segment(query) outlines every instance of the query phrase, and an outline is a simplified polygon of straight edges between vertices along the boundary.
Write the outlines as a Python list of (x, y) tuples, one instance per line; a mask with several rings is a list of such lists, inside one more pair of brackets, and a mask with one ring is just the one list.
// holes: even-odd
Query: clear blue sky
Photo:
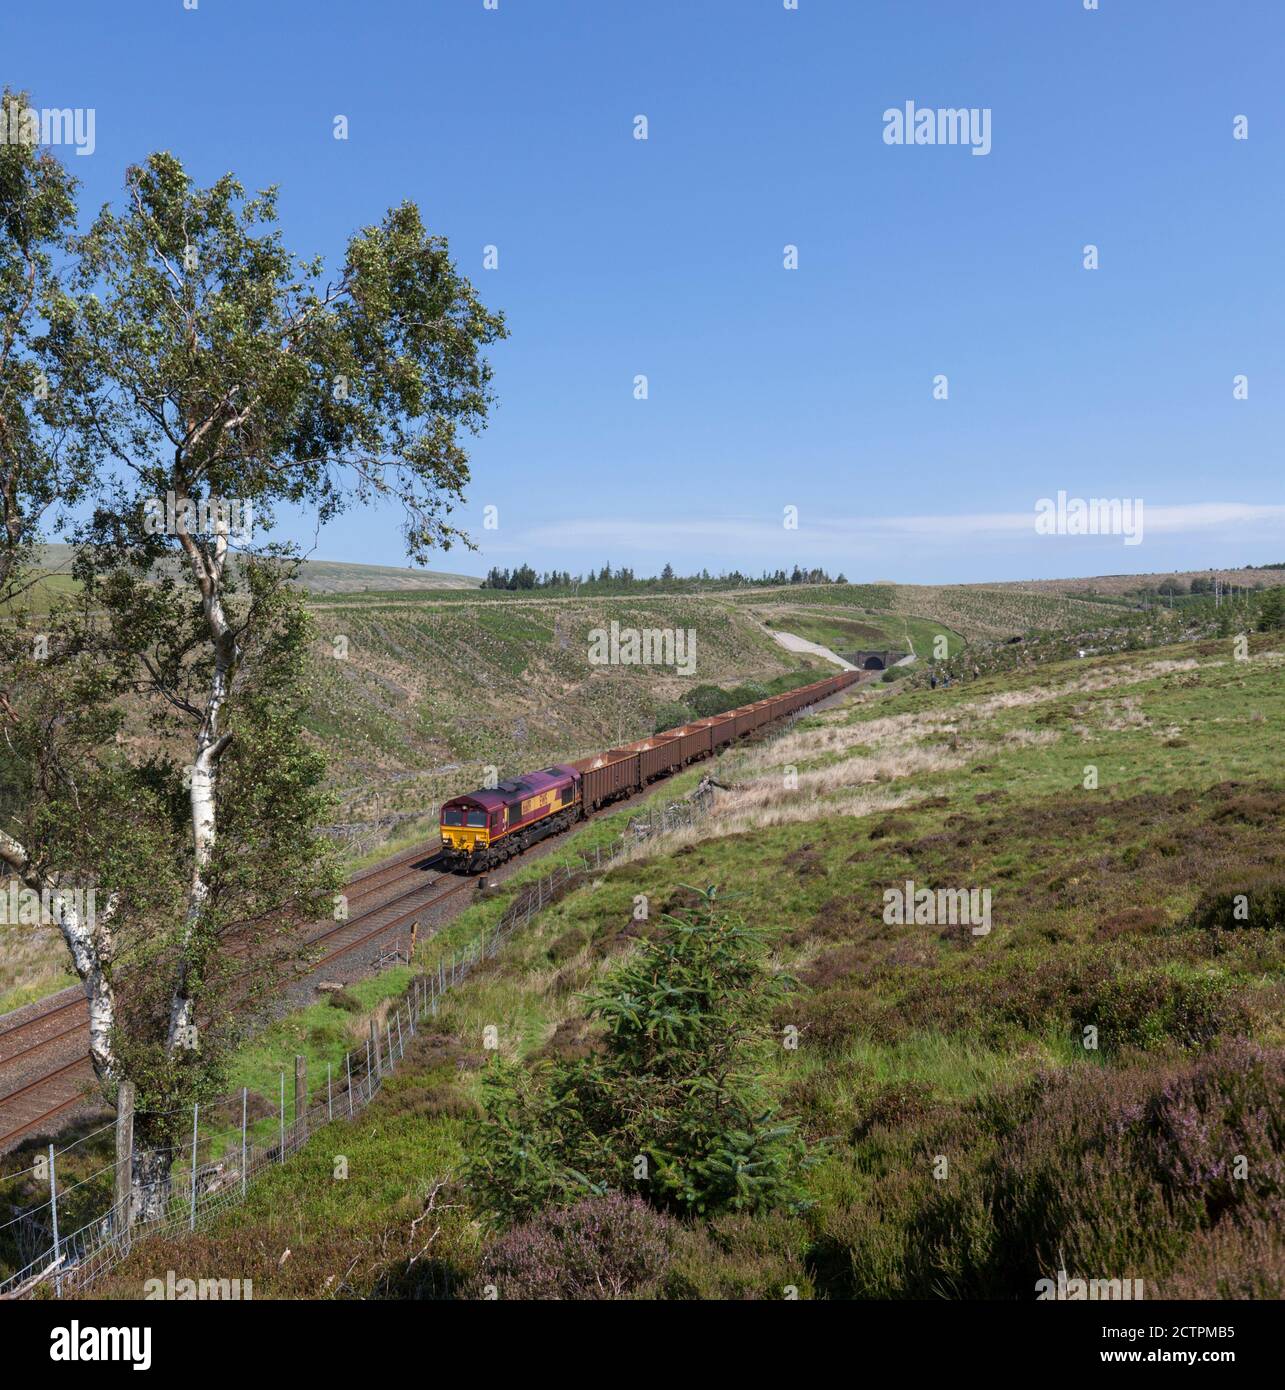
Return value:
[[(174, 150), (203, 183), (231, 169), (251, 188), (278, 183), (287, 238), (297, 251), (337, 257), (349, 233), (410, 196), (512, 330), (494, 354), (499, 408), (475, 446), (466, 522), (483, 549), (437, 558), (436, 567), (479, 573), (491, 564), (571, 568), (626, 562), (641, 570), (821, 564), (854, 578), (933, 582), (1120, 572), (1285, 560), (1283, 201), (1285, 4), (1273, 0), (1103, 0), (1093, 13), (1079, 0), (798, 0), (641, 0), (374, 0), (203, 0), (190, 12), (177, 0), (7, 4), (0, 18), (0, 80), (32, 91), (34, 105), (95, 108), (97, 150), (69, 158), (92, 206), (119, 195), (123, 167), (159, 147)], [(1072, 496), (1142, 497), (1146, 540), (1035, 536), (1034, 502), (1061, 489)], [(921, 107), (990, 107), (993, 150), (885, 145), (883, 111), (911, 100)], [(329, 526), (313, 552), (320, 558), (403, 563), (393, 518), (370, 512)], [(1082, 269), (1084, 244), (1100, 246), (1101, 269)], [(482, 531), (484, 505), (499, 507), (500, 530)], [(934, 374), (948, 374), (950, 400), (933, 400)], [(485, 244), (499, 246), (500, 269), (482, 271)], [(799, 246), (800, 269), (781, 268), (786, 243)], [(1249, 400), (1232, 399), (1235, 374), (1249, 376)], [(350, 140), (332, 138), (334, 115), (349, 117)], [(784, 506), (799, 507), (799, 530), (782, 530)], [(638, 113), (651, 124), (646, 143), (631, 138)], [(1236, 115), (1248, 116), (1249, 140), (1231, 138)], [(637, 373), (649, 377), (650, 399), (633, 399)], [(300, 519), (292, 531), (311, 547), (313, 528)], [(1230, 518), (1210, 504), (1243, 504)]]

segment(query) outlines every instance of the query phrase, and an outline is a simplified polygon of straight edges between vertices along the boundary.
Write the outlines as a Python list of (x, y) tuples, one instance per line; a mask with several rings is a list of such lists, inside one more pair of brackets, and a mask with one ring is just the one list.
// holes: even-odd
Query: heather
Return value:
[(539, 1219), (519, 1223), (486, 1247), (480, 1261), (480, 1270), (464, 1294), (482, 1298), (548, 1300), (571, 1299), (601, 1300), (626, 1298), (639, 1293), (667, 1270), (678, 1225), (673, 1220), (653, 1211), (640, 1198), (615, 1194), (582, 1199), (568, 1207), (554, 1210)]

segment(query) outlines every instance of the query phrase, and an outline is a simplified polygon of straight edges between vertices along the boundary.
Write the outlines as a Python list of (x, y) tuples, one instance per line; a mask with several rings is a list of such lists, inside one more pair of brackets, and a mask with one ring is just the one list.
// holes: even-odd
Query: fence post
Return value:
[(197, 1153), (198, 1137), (199, 1103), (194, 1103), (193, 1112), (193, 1130), (191, 1168), (190, 1197), (190, 1230), (195, 1230), (197, 1177)]
[(279, 1162), (284, 1162), (285, 1152), (285, 1137), (284, 1114), (285, 1093), (284, 1082), (284, 1069), (280, 1073), (279, 1125)]
[(56, 1296), (61, 1298), (62, 1287), (61, 1276), (61, 1251), (58, 1218), (55, 1155), (54, 1145), (50, 1143), (48, 1147), (49, 1155), (49, 1165), (55, 1268), (55, 1280)]
[(241, 1177), (242, 1197), (245, 1198), (247, 1183), (247, 1114), (248, 1088), (243, 1086), (243, 1095), (241, 1135), (241, 1151), (242, 1155), (241, 1168)]
[(328, 1113), (328, 1122), (333, 1122), (333, 1105), (332, 1082), (332, 1065), (328, 1060), (327, 1065), (327, 1091)]
[(303, 1055), (295, 1054), (295, 1121), (296, 1143), (300, 1142), (306, 1137), (307, 1131), (306, 1098), (306, 1059)]
[(400, 1017), (400, 1007), (396, 1016), (398, 1032), (399, 1059), (404, 1057), (404, 1043), (403, 1032)]
[(352, 1079), (351, 1066), (351, 1056), (350, 1052), (346, 1052), (345, 1062), (346, 1066), (348, 1098), (349, 1119), (353, 1117)]
[(116, 1161), (115, 1182), (115, 1202), (117, 1215), (113, 1227), (113, 1233), (122, 1240), (128, 1250), (132, 1212), (131, 1194), (135, 1089), (133, 1082), (122, 1082), (118, 1090), (115, 1136)]

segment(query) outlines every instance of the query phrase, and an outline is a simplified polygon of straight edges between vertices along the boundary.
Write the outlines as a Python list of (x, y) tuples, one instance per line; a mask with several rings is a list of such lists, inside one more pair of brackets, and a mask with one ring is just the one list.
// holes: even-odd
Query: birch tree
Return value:
[(78, 529), (77, 578), (102, 613), (116, 659), (137, 657), (134, 689), (151, 711), (149, 734), (182, 781), (186, 803), (184, 900), (169, 934), (156, 933), (133, 1026), (117, 1026), (117, 1051), (157, 1110), (207, 1091), (226, 1041), (210, 1031), (273, 973), (260, 966), (291, 955), (278, 925), (319, 902), (330, 878), (315, 833), (322, 806), (319, 769), (299, 726), (307, 620), (290, 585), (299, 552), (268, 540), (279, 507), (308, 510), (323, 524), (362, 504), (385, 503), (413, 560), (468, 539), (449, 521), (469, 476), (464, 436), (483, 427), (492, 401), (486, 347), (504, 335), (503, 318), (487, 310), (409, 202), (353, 235), (335, 273), (286, 249), (278, 224), (274, 189), (248, 198), (233, 176), (199, 188), (173, 156), (163, 153), (128, 171), (123, 206), (104, 208), (79, 245), (74, 318), (59, 341), (64, 369), (82, 383), (89, 444), (107, 460), (94, 515)]
[[(60, 391), (42, 415), (25, 393), (5, 397), (11, 439), (44, 430), (46, 454), (22, 453), (21, 523), (0, 535), (7, 575), (21, 575), (44, 508), (93, 489), (94, 509), (75, 526), (77, 594), (43, 621), (57, 639), (39, 660), (23, 648), (16, 608), (0, 621), (4, 642), (0, 743), (16, 788), (0, 839), (0, 859), (26, 883), (56, 884), (69, 868), (108, 887), (93, 925), (63, 925), (69, 952), (91, 998), (93, 1064), (108, 1094), (124, 1078), (138, 1087), (134, 1211), (159, 1217), (168, 1202), (170, 1158), (191, 1102), (217, 1095), (231, 1050), (307, 956), (300, 927), (330, 905), (337, 869), (318, 831), (329, 810), (322, 759), (303, 731), (310, 621), (292, 584), (298, 551), (268, 541), (277, 507), (311, 510), (319, 524), (374, 500), (390, 504), (413, 559), (466, 539), (449, 521), (469, 475), (463, 436), (483, 426), (492, 400), (485, 348), (504, 335), (503, 319), (485, 309), (409, 203), (353, 235), (333, 276), (284, 247), (271, 190), (249, 199), (231, 175), (199, 189), (170, 154), (128, 171), (121, 207), (107, 207), (74, 243), (75, 275), (51, 278), (38, 346)], [(53, 229), (65, 243), (72, 210), (69, 183)], [(71, 444), (60, 476), (52, 460), (59, 429)], [(21, 279), (3, 264), (3, 285)]]

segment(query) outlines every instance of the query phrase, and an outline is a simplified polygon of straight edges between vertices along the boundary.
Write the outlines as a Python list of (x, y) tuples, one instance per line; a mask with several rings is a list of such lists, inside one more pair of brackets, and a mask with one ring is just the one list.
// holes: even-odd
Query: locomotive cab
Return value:
[(503, 812), (502, 805), (489, 805), (480, 798), (497, 799), (495, 793), (480, 792), (454, 798), (442, 805), (440, 819), (441, 834), (444, 849), (470, 856), (489, 847), (493, 830), (499, 830)]
[(580, 774), (570, 766), (556, 765), (500, 784), (494, 789), (483, 789), (447, 800), (441, 807), (440, 824), (443, 852), (450, 867), (472, 873), (494, 866), (555, 830), (567, 828), (580, 812)]

